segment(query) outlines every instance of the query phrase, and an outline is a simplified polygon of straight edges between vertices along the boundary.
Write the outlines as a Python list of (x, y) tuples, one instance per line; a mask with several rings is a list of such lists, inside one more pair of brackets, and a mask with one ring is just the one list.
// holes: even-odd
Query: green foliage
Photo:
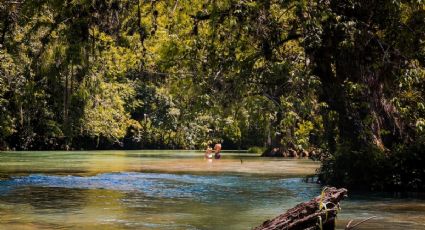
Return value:
[(247, 151), (248, 153), (252, 153), (261, 154), (267, 149), (264, 147), (253, 146), (255, 147), (250, 147)]
[(389, 185), (394, 187), (399, 190), (412, 190), (423, 191), (425, 188), (424, 186), (425, 170), (423, 166), (425, 162), (425, 140), (422, 136), (417, 142), (411, 145), (400, 145), (396, 147), (394, 153), (391, 157), (391, 171), (393, 174), (391, 182)]
[(379, 149), (373, 146), (357, 148), (359, 150), (353, 150), (349, 143), (344, 144), (346, 145), (341, 145), (334, 154), (329, 156), (324, 160), (319, 173), (319, 179), (322, 183), (331, 184), (353, 188), (369, 190), (369, 189), (376, 190), (381, 190), (388, 185), (388, 179), (389, 175), (388, 166), (389, 162), (385, 154)]
[(125, 111), (125, 102), (124, 98), (130, 97), (134, 90), (127, 85), (116, 83), (107, 83), (101, 82), (98, 87), (96, 94), (90, 96), (86, 103), (84, 110), (84, 115), (82, 118), (82, 125), (81, 129), (82, 133), (91, 136), (102, 136), (114, 141), (118, 141), (124, 137), (128, 126), (131, 122), (129, 113)]
[(347, 186), (351, 188), (370, 190), (424, 191), (423, 180), (425, 174), (424, 165), (424, 150), (425, 144), (424, 139), (419, 139), (415, 144), (407, 145), (397, 145), (391, 154), (385, 153), (373, 146), (360, 148), (358, 151), (353, 151), (349, 145), (342, 145), (334, 155), (330, 155), (324, 160), (319, 173), (319, 180), (324, 183), (330, 183), (341, 186)]

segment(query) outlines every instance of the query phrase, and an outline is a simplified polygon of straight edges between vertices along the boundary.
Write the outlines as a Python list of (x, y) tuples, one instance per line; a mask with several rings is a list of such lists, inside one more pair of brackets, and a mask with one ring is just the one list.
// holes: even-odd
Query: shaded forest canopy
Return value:
[(323, 164), (318, 176), (322, 182), (380, 189), (424, 189), (425, 166), (425, 3), (421, 0), (314, 0), (240, 0), (161, 0), (0, 0), (0, 149), (34, 150), (43, 149), (132, 149), (155, 148), (190, 149), (204, 148), (208, 142), (223, 140), (225, 149), (260, 146), (284, 155), (289, 151), (319, 153)]

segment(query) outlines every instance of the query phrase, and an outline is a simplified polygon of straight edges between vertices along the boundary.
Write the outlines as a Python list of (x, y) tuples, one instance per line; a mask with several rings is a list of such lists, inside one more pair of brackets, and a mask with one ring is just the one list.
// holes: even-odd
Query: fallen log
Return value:
[(267, 220), (261, 225), (253, 229), (256, 230), (300, 230), (304, 229), (313, 230), (335, 230), (335, 220), (339, 207), (339, 203), (347, 194), (347, 190), (343, 188), (339, 189), (332, 187), (324, 189), (321, 195), (307, 202), (301, 203), (290, 209), (284, 213), (271, 220)]

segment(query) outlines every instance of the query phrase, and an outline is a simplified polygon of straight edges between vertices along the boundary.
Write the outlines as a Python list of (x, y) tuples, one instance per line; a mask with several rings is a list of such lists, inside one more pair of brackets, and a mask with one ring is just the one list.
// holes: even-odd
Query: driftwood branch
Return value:
[(271, 220), (267, 220), (261, 225), (253, 229), (256, 230), (299, 230), (304, 229), (315, 230), (324, 229), (322, 230), (334, 229), (336, 216), (339, 209), (339, 203), (347, 194), (347, 190), (343, 188), (338, 189), (331, 187), (333, 188), (325, 188), (321, 195), (307, 202), (301, 203), (284, 213)]
[(361, 224), (374, 218), (376, 218), (376, 216), (371, 216), (373, 217), (370, 217), (359, 222), (351, 226), (351, 224), (353, 221), (354, 220), (350, 220), (348, 224), (346, 225), (345, 230), (352, 230), (357, 228), (355, 227), (357, 227)]

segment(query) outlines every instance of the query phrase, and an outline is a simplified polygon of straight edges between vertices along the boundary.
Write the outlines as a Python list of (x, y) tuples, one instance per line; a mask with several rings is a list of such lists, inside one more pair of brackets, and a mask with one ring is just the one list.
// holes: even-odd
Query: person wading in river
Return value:
[(219, 143), (216, 143), (214, 147), (215, 157), (215, 159), (220, 159), (221, 157), (220, 153), (222, 148), (220, 141)]
[(207, 159), (211, 159), (212, 157), (212, 148), (209, 146), (207, 146), (207, 149), (205, 153), (205, 158)]

